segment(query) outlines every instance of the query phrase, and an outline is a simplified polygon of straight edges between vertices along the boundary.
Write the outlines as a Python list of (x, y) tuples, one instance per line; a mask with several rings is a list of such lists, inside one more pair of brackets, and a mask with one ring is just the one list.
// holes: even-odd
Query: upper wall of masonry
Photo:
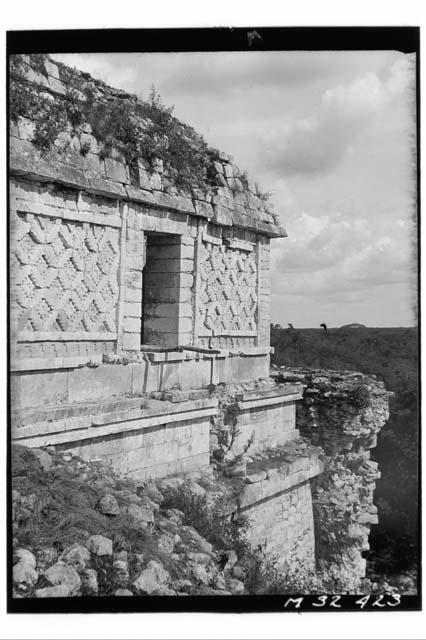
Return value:
[(148, 103), (125, 92), (111, 87), (87, 74), (54, 61), (46, 55), (11, 56), (10, 79), (10, 113), (11, 119), (10, 174), (57, 183), (102, 196), (188, 214), (225, 228), (236, 228), (271, 237), (281, 237), (286, 235), (265, 193), (233, 164), (229, 156), (209, 146), (194, 129), (176, 119), (153, 90)]

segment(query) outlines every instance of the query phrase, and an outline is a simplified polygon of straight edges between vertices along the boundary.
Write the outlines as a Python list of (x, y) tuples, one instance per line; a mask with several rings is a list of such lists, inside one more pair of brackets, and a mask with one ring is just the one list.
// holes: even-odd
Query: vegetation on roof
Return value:
[[(86, 123), (90, 125), (94, 136), (102, 145), (102, 153), (106, 157), (114, 147), (121, 153), (129, 164), (136, 163), (140, 158), (150, 165), (153, 159), (162, 159), (170, 179), (178, 189), (189, 192), (194, 188), (206, 189), (213, 184), (214, 172), (212, 168), (213, 150), (209, 149), (205, 140), (190, 127), (181, 123), (173, 115), (173, 107), (166, 107), (153, 86), (147, 102), (136, 96), (109, 90), (103, 83), (95, 82), (86, 74), (74, 72), (64, 65), (59, 65), (60, 73), (66, 87), (66, 93), (62, 96), (41, 90), (39, 85), (27, 79), (28, 68), (47, 77), (45, 63), (47, 55), (24, 56), (10, 56), (10, 77), (9, 94), (10, 116), (15, 123), (21, 117), (30, 119), (36, 125), (32, 143), (43, 152), (48, 151), (52, 147), (60, 132), (75, 129)], [(83, 145), (81, 153), (87, 153), (88, 148)]]

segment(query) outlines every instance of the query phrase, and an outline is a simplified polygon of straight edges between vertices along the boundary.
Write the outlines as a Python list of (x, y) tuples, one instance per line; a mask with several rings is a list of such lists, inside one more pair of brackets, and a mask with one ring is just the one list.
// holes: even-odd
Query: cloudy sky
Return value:
[(356, 321), (371, 326), (407, 326), (415, 324), (415, 142), (415, 61), (412, 56), (392, 51), (375, 52), (231, 52), (140, 54), (61, 54), (52, 57), (88, 72), (110, 84), (147, 98), (152, 82), (166, 105), (175, 105), (174, 114), (204, 135), (208, 143), (232, 155), (236, 164), (268, 191), (289, 237), (273, 241), (272, 304), (272, 321), (302, 327), (318, 326), (323, 322), (332, 327)]

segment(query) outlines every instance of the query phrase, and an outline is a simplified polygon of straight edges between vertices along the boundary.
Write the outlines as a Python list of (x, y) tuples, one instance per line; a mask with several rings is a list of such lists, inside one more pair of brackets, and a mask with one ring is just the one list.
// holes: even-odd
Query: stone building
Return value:
[[(256, 457), (287, 443), (298, 443), (296, 404), (302, 397), (301, 383), (277, 383), (270, 378), (270, 241), (286, 235), (257, 187), (222, 153), (207, 147), (192, 129), (168, 118), (190, 149), (206, 161), (206, 184), (183, 190), (160, 153), (147, 158), (97, 137), (89, 118), (74, 118), (77, 103), (86, 117), (93, 104), (106, 105), (106, 111), (139, 104), (137, 99), (45, 57), (23, 56), (12, 69), (13, 107), (10, 135), (10, 317), (12, 441), (32, 447), (51, 445), (72, 451), (88, 459), (101, 458), (141, 480), (207, 469), (227, 434), (230, 452), (237, 456), (249, 446), (254, 466), (236, 510), (248, 511), (253, 520), (252, 541), (285, 557), (297, 558), (312, 567), (315, 544), (310, 482), (324, 468), (318, 450), (294, 449), (292, 458), (275, 462), (273, 472), (256, 472)], [(132, 124), (154, 135), (149, 117)]]

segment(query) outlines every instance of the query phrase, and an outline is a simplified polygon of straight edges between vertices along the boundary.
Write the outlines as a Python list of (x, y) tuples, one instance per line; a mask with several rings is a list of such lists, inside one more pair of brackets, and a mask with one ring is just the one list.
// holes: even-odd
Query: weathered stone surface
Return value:
[(141, 495), (137, 503), (141, 508), (150, 511), (155, 512), (159, 510), (159, 504), (150, 499), (149, 497), (145, 495)]
[(213, 219), (216, 224), (221, 225), (225, 227), (232, 227), (234, 220), (234, 213), (228, 207), (221, 204), (215, 204), (213, 207), (214, 215)]
[(234, 176), (234, 172), (233, 168), (231, 164), (226, 163), (226, 164), (223, 165), (223, 170), (225, 175), (227, 179), (235, 177)]
[(267, 475), (268, 474), (264, 471), (261, 472), (253, 474), (248, 474), (245, 478), (245, 482), (249, 484), (252, 484), (260, 482), (266, 479)]
[(145, 495), (153, 501), (160, 506), (164, 499), (162, 493), (158, 489), (154, 482), (150, 482), (142, 489), (141, 495)]
[(90, 562), (90, 553), (88, 549), (82, 545), (76, 543), (66, 548), (63, 552), (59, 557), (59, 560), (73, 567), (78, 571), (84, 570)]
[(36, 558), (32, 552), (27, 549), (19, 548), (14, 551), (14, 559), (16, 558), (17, 562), (21, 562), (21, 563), (29, 566), (35, 569), (36, 565)]
[(235, 579), (230, 579), (228, 583), (229, 584), (229, 588), (233, 594), (237, 595), (241, 595), (243, 594), (245, 589), (244, 586), (243, 582), (240, 581)]
[(35, 454), (39, 461), (44, 471), (49, 471), (53, 463), (52, 456), (48, 453), (45, 451), (41, 449), (32, 449), (32, 452)]
[(199, 552), (188, 552), (187, 555), (190, 560), (197, 564), (204, 565), (209, 563), (213, 560), (210, 554)]
[(44, 62), (44, 66), (46, 71), (48, 75), (53, 77), (59, 80), (59, 73), (58, 66), (50, 60), (45, 60)]
[(185, 485), (188, 489), (194, 496), (201, 497), (205, 496), (206, 492), (206, 490), (197, 483), (195, 481), (191, 480)]
[(37, 553), (38, 562), (39, 566), (43, 564), (43, 568), (53, 564), (58, 558), (58, 552), (55, 548), (51, 547), (45, 547), (47, 548), (40, 549)]
[(142, 161), (139, 160), (137, 169), (138, 169), (137, 175), (138, 187), (139, 185), (142, 189), (149, 190), (150, 188), (150, 178), (149, 174), (144, 165)]
[(226, 476), (231, 477), (241, 478), (245, 478), (246, 474), (247, 465), (246, 461), (242, 461), (235, 464), (229, 465), (231, 466), (226, 467), (224, 471)]
[(203, 201), (198, 200), (194, 200), (194, 204), (196, 215), (206, 218), (211, 219), (213, 218), (214, 213), (212, 205)]
[[(94, 333), (99, 330), (112, 332), (116, 330), (114, 311), (118, 298), (117, 274), (119, 249), (119, 231), (115, 228), (102, 228), (101, 233), (92, 225), (81, 226), (81, 222), (74, 220), (65, 221), (60, 218), (45, 218), (41, 220), (39, 215), (20, 213), (17, 217), (25, 232), (14, 247), (16, 256), (20, 256), (24, 246), (27, 256), (43, 255), (43, 265), (30, 257), (27, 267), (27, 274), (36, 282), (39, 289), (39, 302), (31, 307), (27, 313), (27, 320), (30, 324), (37, 317), (34, 323), (38, 331), (48, 331), (51, 325), (51, 308), (55, 308), (55, 315), (59, 320), (57, 333), (67, 332), (81, 317), (83, 308), (90, 304), (89, 299), (93, 301), (90, 329)], [(16, 300), (24, 303), (25, 294), (25, 284), (16, 285), (14, 293)], [(64, 249), (60, 263), (52, 248), (54, 240)], [(43, 465), (49, 464), (48, 454), (39, 451), (38, 456)], [(80, 283), (84, 277), (85, 282), (83, 299), (81, 288), (76, 287), (76, 277)], [(71, 306), (64, 304), (68, 295), (72, 295), (74, 302)], [(88, 262), (88, 246), (93, 256), (93, 264)], [(105, 260), (109, 263), (110, 267), (105, 275)], [(90, 324), (86, 314), (86, 328)], [(80, 321), (81, 331), (85, 327)]]
[[(202, 329), (212, 331), (219, 335), (233, 330), (252, 332), (257, 330), (257, 267), (255, 254), (246, 252), (239, 252), (234, 260), (234, 251), (214, 242), (215, 238), (206, 238), (201, 248), (200, 271), (200, 280), (201, 294), (197, 311)], [(237, 307), (234, 302), (243, 287), (245, 297)]]
[(170, 580), (170, 575), (159, 562), (153, 560), (148, 563), (146, 568), (141, 572), (137, 579), (133, 582), (133, 586), (137, 591), (139, 593), (151, 594), (158, 589), (167, 586)]
[(80, 144), (82, 149), (89, 151), (93, 154), (98, 154), (98, 144), (96, 139), (93, 135), (86, 133), (82, 133), (80, 137)]
[(35, 494), (29, 494), (21, 497), (21, 504), (22, 506), (30, 511), (34, 511), (35, 506), (37, 502), (37, 495)]
[(157, 542), (158, 550), (162, 553), (168, 554), (172, 554), (175, 546), (175, 542), (173, 536), (164, 534), (158, 538)]
[(62, 95), (66, 95), (67, 91), (65, 84), (61, 81), (55, 77), (49, 76), (48, 79), (48, 83), (51, 90)]
[(179, 592), (184, 592), (189, 593), (192, 587), (192, 583), (190, 580), (186, 579), (179, 579), (179, 580), (173, 582), (175, 589)]
[(106, 494), (100, 499), (97, 507), (102, 514), (106, 515), (115, 516), (120, 513), (120, 509), (116, 499), (112, 494)]
[(97, 595), (99, 590), (97, 574), (96, 570), (92, 569), (86, 569), (81, 573), (82, 589), (84, 594), (91, 595)]
[(140, 348), (140, 336), (136, 333), (125, 333), (123, 334), (122, 345), (124, 350), (139, 350)]
[(68, 589), (70, 596), (76, 595), (80, 588), (81, 584), (81, 580), (77, 572), (73, 567), (69, 566), (61, 561), (59, 561), (47, 569), (43, 574), (44, 578), (53, 586), (62, 585)]
[(171, 520), (173, 520), (177, 524), (181, 524), (184, 518), (184, 513), (181, 511), (177, 509), (167, 509), (165, 512), (166, 516)]
[(216, 596), (218, 595), (220, 596), (231, 595), (230, 591), (219, 590), (209, 586), (201, 584), (198, 588), (197, 591), (197, 595), (212, 595)]
[(209, 576), (204, 566), (197, 564), (196, 564), (192, 567), (191, 571), (193, 576), (197, 583), (208, 585), (209, 583)]
[(234, 566), (237, 563), (238, 559), (236, 552), (233, 550), (232, 550), (225, 552), (225, 554), (224, 555), (226, 559), (225, 570), (231, 570)]
[(54, 586), (37, 589), (35, 591), (35, 598), (48, 598), (69, 597), (71, 594), (69, 587), (65, 584), (59, 584)]
[(152, 509), (140, 507), (135, 504), (130, 504), (126, 509), (127, 515), (136, 521), (143, 524), (149, 524), (154, 522), (154, 514)]
[(107, 177), (117, 182), (125, 183), (129, 183), (128, 173), (126, 167), (123, 163), (111, 158), (106, 157), (104, 161), (105, 163), (105, 169)]
[(105, 179), (94, 175), (89, 175), (87, 187), (94, 193), (106, 197), (123, 198), (127, 195), (125, 188), (121, 183), (110, 180)]
[(187, 526), (181, 526), (182, 536), (185, 535), (192, 544), (200, 551), (206, 553), (212, 553), (212, 545), (199, 534), (193, 527)]
[(101, 535), (93, 535), (87, 540), (86, 545), (89, 551), (94, 554), (99, 556), (112, 555), (113, 548), (112, 547), (112, 540)]
[(167, 587), (159, 587), (161, 588), (157, 589), (151, 593), (151, 595), (162, 596), (173, 596), (177, 595), (177, 592), (173, 589), (171, 589)]
[(225, 177), (220, 173), (215, 174), (215, 178), (217, 185), (225, 187), (227, 186), (227, 182)]
[(232, 569), (232, 575), (237, 579), (243, 582), (244, 582), (245, 574), (245, 572), (243, 568), (238, 566), (234, 566)]
[(215, 588), (221, 591), (227, 590), (227, 586), (226, 581), (223, 575), (219, 573), (217, 573), (213, 578), (211, 585)]
[(160, 488), (160, 490), (172, 490), (176, 489), (180, 487), (184, 484), (184, 479), (181, 477), (177, 476), (177, 477), (166, 478), (158, 480), (158, 485)]
[(15, 585), (19, 588), (27, 589), (32, 586), (36, 583), (38, 578), (38, 574), (34, 567), (29, 562), (21, 561), (14, 565), (13, 570), (13, 581)]
[(113, 565), (113, 571), (114, 583), (122, 587), (126, 587), (128, 583), (129, 579), (129, 569), (128, 562), (124, 560), (114, 560)]

